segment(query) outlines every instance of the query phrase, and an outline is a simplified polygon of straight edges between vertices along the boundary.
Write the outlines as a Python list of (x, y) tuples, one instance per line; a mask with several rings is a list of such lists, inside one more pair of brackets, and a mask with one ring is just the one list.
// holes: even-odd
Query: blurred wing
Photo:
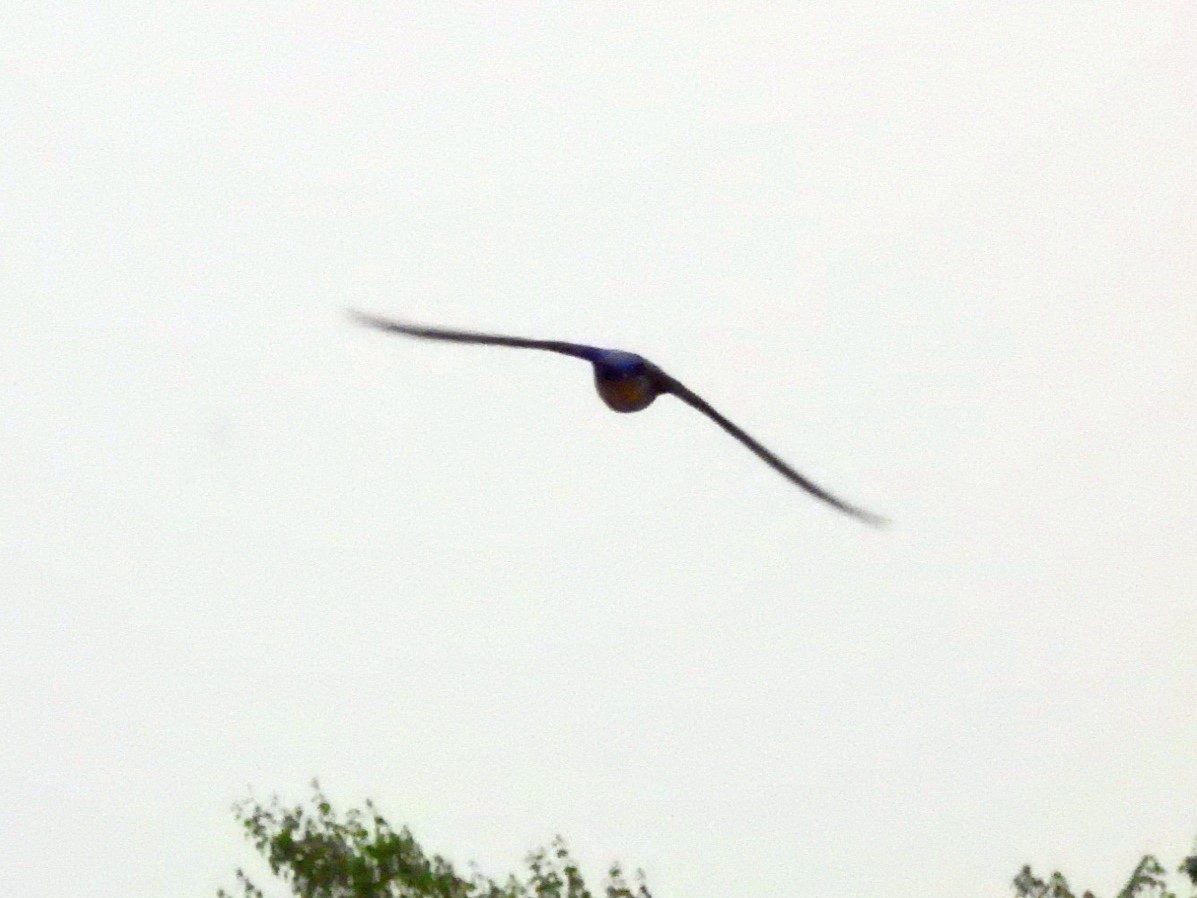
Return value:
[(558, 341), (537, 340), (445, 329), (402, 323), (351, 310), (350, 316), (362, 324), (382, 330), (427, 339), (487, 345), (494, 345), (545, 350), (577, 357), (593, 361), (599, 351), (594, 347)]
[(662, 392), (670, 392), (711, 419), (727, 432), (740, 441), (760, 458), (793, 483), (830, 505), (867, 523), (878, 526), (887, 523), (885, 519), (850, 504), (829, 493), (799, 473), (722, 415), (703, 399), (678, 381), (657, 369), (657, 375)]

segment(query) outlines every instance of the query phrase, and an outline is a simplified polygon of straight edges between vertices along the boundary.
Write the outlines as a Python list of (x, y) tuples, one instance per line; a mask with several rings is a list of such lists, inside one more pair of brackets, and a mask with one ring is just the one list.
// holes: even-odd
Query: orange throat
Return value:
[(656, 398), (656, 392), (649, 378), (644, 375), (610, 380), (600, 380), (595, 384), (600, 396), (611, 409), (620, 412), (631, 412), (640, 410), (648, 406)]

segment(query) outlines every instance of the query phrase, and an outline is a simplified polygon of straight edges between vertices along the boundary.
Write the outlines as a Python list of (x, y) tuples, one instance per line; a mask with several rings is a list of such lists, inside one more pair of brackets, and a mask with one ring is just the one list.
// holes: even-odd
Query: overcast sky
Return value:
[[(1197, 833), (1197, 62), (1197, 8), (1191, 2), (563, 4), (17, 3), (7, 5), (0, 34), (0, 551), (5, 612), (0, 630), (0, 890), (9, 895), (117, 898), (210, 894), (250, 857), (228, 807), (249, 790), (300, 800), (314, 775), (342, 805), (372, 798), (432, 849), (500, 876), (560, 831), (595, 875), (613, 858), (644, 868), (661, 898), (1001, 895), (1026, 861), (1109, 895), (1147, 850), (1175, 864)], [(406, 341), (351, 325), (347, 305), (421, 322), (594, 343), (643, 352), (813, 479), (895, 522), (875, 531), (808, 498), (693, 410), (668, 396), (640, 415), (612, 415), (595, 396), (587, 364), (551, 354)]]

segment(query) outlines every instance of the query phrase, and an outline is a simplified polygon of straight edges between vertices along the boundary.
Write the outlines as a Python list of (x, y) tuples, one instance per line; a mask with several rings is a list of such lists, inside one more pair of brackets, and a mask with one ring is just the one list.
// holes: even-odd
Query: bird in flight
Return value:
[(433, 340), (545, 350), (584, 359), (593, 365), (597, 392), (609, 408), (618, 412), (636, 412), (648, 407), (659, 394), (668, 393), (677, 397), (715, 422), (788, 480), (834, 508), (870, 524), (879, 525), (886, 523), (884, 519), (834, 496), (795, 470), (716, 410), (702, 398), (651, 362), (637, 354), (566, 342), (522, 338), (453, 330), (399, 322), (351, 310), (349, 314), (359, 323), (388, 332)]

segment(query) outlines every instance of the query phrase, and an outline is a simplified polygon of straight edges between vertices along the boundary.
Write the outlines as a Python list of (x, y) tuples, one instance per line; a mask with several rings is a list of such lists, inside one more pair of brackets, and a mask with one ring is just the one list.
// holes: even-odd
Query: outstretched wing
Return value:
[(831, 494), (796, 471), (716, 410), (701, 397), (675, 379), (656, 368), (655, 373), (661, 392), (670, 392), (711, 419), (727, 432), (747, 446), (751, 451), (793, 483), (830, 505), (867, 523), (877, 526), (887, 523), (886, 519), (850, 504)]
[(349, 315), (359, 323), (382, 330), (427, 339), (487, 345), (495, 345), (546, 350), (593, 361), (599, 351), (595, 347), (559, 341), (538, 340), (454, 330), (402, 323), (349, 309)]

